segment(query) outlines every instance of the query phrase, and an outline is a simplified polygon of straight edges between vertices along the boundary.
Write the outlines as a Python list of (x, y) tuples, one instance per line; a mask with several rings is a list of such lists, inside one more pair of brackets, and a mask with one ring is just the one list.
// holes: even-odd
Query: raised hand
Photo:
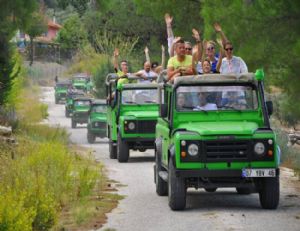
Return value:
[(215, 22), (217, 23), (214, 23), (214, 28), (216, 32), (221, 32), (222, 30), (222, 29), (219, 23)]
[(148, 47), (146, 46), (144, 50), (145, 53), (148, 53), (149, 51)]
[(113, 52), (114, 57), (115, 57), (119, 56), (119, 52), (118, 48), (115, 48), (114, 53)]
[(192, 35), (195, 39), (196, 41), (200, 41), (200, 35), (198, 31), (194, 28), (192, 30), (193, 35)]
[(173, 18), (173, 17), (170, 16), (169, 13), (166, 13), (165, 16), (165, 21), (167, 26), (171, 26)]
[(177, 43), (181, 38), (182, 37), (175, 37), (173, 41), (173, 44)]
[(222, 40), (218, 38), (217, 40), (216, 40), (220, 47), (222, 48), (223, 47)]

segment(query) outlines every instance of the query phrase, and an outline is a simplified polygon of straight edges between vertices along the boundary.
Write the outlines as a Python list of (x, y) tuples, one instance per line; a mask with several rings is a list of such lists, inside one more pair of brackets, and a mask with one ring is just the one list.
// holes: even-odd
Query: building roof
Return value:
[(49, 27), (57, 29), (61, 29), (63, 27), (61, 25), (56, 23), (51, 20), (48, 20), (48, 27)]

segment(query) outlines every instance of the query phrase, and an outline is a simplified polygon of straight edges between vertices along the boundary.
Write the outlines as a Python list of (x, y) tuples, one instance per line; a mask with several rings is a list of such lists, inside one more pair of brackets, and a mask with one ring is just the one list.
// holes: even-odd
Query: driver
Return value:
[(213, 103), (208, 103), (207, 100), (207, 96), (208, 96), (207, 92), (199, 92), (198, 95), (199, 101), (199, 105), (193, 110), (217, 110), (217, 105)]

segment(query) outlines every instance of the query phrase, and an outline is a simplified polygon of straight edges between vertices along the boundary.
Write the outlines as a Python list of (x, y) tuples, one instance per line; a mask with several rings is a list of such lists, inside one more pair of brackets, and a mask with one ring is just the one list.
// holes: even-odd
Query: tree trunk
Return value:
[(30, 36), (30, 53), (29, 51), (30, 56), (29, 59), (30, 57), (30, 64), (28, 65), (32, 66), (34, 57), (33, 50), (33, 37)]

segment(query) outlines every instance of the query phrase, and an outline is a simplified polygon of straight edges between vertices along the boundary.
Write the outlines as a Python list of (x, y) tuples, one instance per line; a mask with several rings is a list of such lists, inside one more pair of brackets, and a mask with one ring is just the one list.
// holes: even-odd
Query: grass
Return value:
[(68, 143), (68, 134), (64, 129), (57, 127), (51, 127), (38, 123), (47, 117), (47, 106), (38, 102), (39, 91), (37, 87), (28, 85), (29, 88), (25, 89), (20, 93), (21, 101), (17, 108), (18, 122), (14, 134), (17, 140), (17, 144), (9, 144), (0, 142), (0, 230), (82, 230), (100, 226), (106, 219), (105, 214), (113, 209), (122, 197), (107, 191), (108, 181), (102, 164), (96, 162), (93, 155), (86, 150), (75, 148)]

